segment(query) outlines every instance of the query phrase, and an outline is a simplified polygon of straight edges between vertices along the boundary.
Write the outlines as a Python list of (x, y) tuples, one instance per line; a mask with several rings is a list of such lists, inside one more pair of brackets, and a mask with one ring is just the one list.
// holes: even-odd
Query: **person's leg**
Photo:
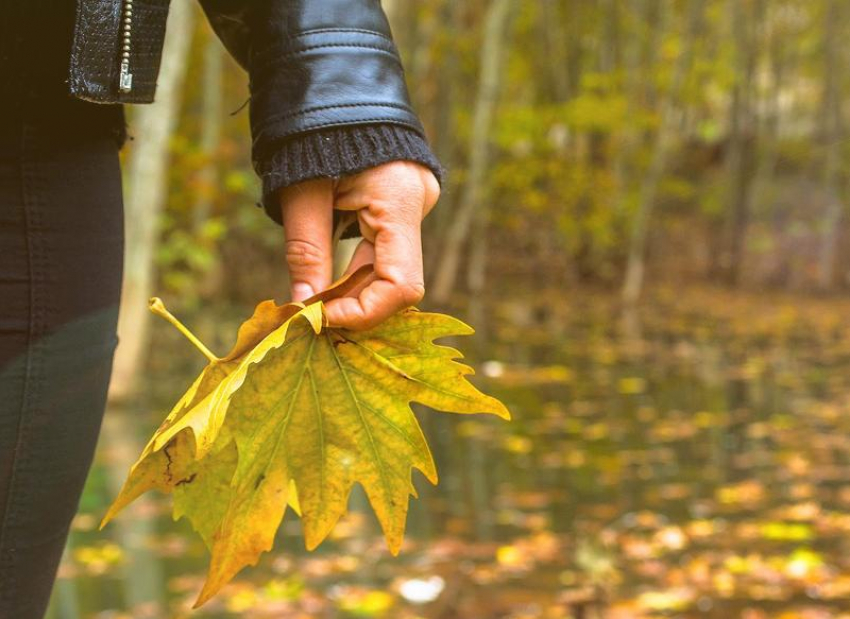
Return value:
[(92, 458), (102, 418), (115, 344), (123, 251), (123, 210), (117, 142), (106, 132), (71, 128), (75, 121), (65, 118), (61, 129), (32, 123), (0, 127), (0, 619), (40, 619), (44, 614), (67, 534)]

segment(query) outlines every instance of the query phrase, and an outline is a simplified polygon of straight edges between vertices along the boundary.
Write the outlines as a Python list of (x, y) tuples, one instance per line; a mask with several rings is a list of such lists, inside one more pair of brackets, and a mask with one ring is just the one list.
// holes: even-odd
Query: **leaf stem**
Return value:
[(333, 232), (332, 242), (334, 253), (336, 253), (336, 249), (343, 233), (357, 221), (357, 213), (354, 211), (343, 211)]
[(169, 312), (162, 301), (159, 297), (152, 297), (149, 301), (149, 308), (152, 312), (168, 321), (184, 335), (212, 364), (220, 361), (189, 329), (174, 316)]

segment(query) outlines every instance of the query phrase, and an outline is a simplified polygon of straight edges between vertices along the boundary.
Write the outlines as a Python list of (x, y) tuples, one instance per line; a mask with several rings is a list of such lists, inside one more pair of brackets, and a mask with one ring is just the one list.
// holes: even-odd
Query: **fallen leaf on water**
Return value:
[(306, 546), (311, 550), (322, 542), (346, 510), (349, 494), (355, 482), (363, 485), (393, 554), (399, 551), (403, 538), (409, 497), (417, 495), (411, 479), (412, 468), (418, 468), (432, 484), (438, 482), (435, 464), (410, 404), (413, 400), (438, 410), (460, 413), (491, 413), (507, 419), (510, 413), (499, 401), (478, 391), (465, 377), (474, 371), (456, 360), (463, 356), (455, 349), (432, 343), (439, 338), (472, 334), (472, 328), (449, 316), (407, 309), (366, 332), (327, 327), (323, 303), (347, 293), (372, 273), (369, 265), (301, 304), (278, 305), (265, 300), (240, 328), (234, 348), (223, 358), (215, 357), (155, 299), (151, 309), (171, 320), (211, 361), (150, 439), (102, 524), (142, 493), (153, 488), (174, 495), (173, 517), (187, 517), (211, 550), (211, 569), (196, 606), (205, 602), (245, 566), (255, 564), (261, 553), (270, 550), (288, 504), (301, 514)]

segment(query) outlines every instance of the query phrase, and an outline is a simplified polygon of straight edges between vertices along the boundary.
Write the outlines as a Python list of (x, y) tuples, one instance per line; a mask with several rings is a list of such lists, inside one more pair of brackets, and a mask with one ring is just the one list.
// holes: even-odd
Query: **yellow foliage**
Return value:
[(288, 504), (300, 507), (305, 543), (312, 550), (324, 540), (347, 508), (349, 494), (355, 482), (362, 485), (378, 518), (392, 554), (398, 553), (403, 539), (409, 497), (417, 495), (411, 479), (412, 468), (417, 468), (433, 483), (437, 483), (436, 465), (409, 402), (416, 401), (438, 410), (460, 413), (490, 413), (509, 419), (508, 410), (497, 400), (483, 394), (464, 378), (473, 370), (458, 361), (459, 351), (432, 343), (437, 338), (471, 334), (473, 329), (452, 317), (407, 309), (371, 330), (357, 332), (327, 327), (322, 302), (343, 294), (369, 273), (363, 270), (303, 304), (276, 305), (269, 300), (260, 304), (251, 319), (241, 326), (235, 347), (226, 357), (217, 358), (187, 333), (211, 361), (152, 437), (104, 520), (104, 524), (124, 506), (150, 488), (174, 494), (174, 518), (187, 517), (212, 551), (209, 575), (196, 605), (204, 603), (246, 565), (255, 565), (261, 553), (270, 550)]

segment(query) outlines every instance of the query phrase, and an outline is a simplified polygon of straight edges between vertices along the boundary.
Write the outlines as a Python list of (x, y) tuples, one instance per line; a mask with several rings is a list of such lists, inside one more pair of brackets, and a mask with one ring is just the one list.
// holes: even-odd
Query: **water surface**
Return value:
[[(412, 503), (407, 542), (399, 558), (389, 556), (362, 493), (352, 495), (351, 513), (316, 553), (304, 552), (297, 519), (288, 515), (274, 549), (193, 617), (512, 619), (671, 617), (727, 618), (850, 617), (850, 326), (850, 302), (693, 289), (658, 291), (637, 315), (624, 318), (612, 297), (578, 293), (568, 304), (556, 294), (534, 293), (532, 303), (490, 301), (478, 335), (453, 343), (469, 351), (478, 386), (504, 400), (515, 417), (509, 424), (486, 416), (462, 417), (416, 409), (435, 454), (442, 483), (434, 489), (417, 473), (420, 498)], [(156, 351), (145, 374), (143, 394), (128, 408), (110, 410), (52, 600), (50, 619), (185, 617), (202, 583), (207, 561), (205, 547), (185, 523), (170, 520), (168, 499), (155, 494), (138, 502), (101, 533), (95, 526), (150, 433), (203, 362), (165, 327), (156, 330)], [(222, 326), (215, 331), (223, 338), (234, 329)]]

